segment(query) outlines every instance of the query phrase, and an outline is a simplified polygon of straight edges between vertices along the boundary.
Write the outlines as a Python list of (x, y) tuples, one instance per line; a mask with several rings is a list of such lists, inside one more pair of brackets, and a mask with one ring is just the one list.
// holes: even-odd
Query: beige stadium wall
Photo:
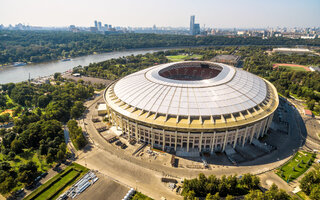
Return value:
[(161, 148), (163, 151), (167, 148), (173, 148), (175, 151), (178, 148), (183, 148), (189, 152), (191, 148), (200, 151), (205, 151), (212, 152), (219, 151), (223, 152), (226, 148), (227, 145), (232, 145), (233, 149), (237, 145), (244, 146), (245, 143), (252, 143), (253, 138), (257, 138), (264, 136), (271, 124), (274, 113), (254, 123), (245, 125), (245, 126), (220, 129), (203, 130), (189, 129), (177, 129), (174, 131), (165, 127), (155, 126), (130, 119), (127, 117), (120, 114), (108, 107), (108, 116), (111, 123), (121, 129), (124, 135), (128, 138), (134, 138), (138, 141), (146, 142), (153, 147)]

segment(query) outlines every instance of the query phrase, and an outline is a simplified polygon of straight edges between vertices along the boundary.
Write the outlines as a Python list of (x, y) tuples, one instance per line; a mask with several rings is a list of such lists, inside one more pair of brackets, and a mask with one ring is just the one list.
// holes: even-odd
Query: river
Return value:
[(83, 56), (74, 58), (70, 61), (64, 61), (66, 62), (58, 61), (54, 61), (42, 63), (35, 63), (17, 67), (10, 66), (0, 67), (0, 84), (10, 83), (11, 82), (15, 83), (23, 81), (27, 81), (29, 78), (29, 73), (31, 79), (46, 76), (51, 75), (57, 72), (64, 72), (69, 70), (75, 67), (80, 65), (85, 66), (89, 65), (91, 63), (99, 62), (114, 58), (117, 58), (125, 56), (142, 54), (151, 53), (162, 50), (168, 50), (164, 48), (155, 48), (153, 49), (137, 49), (133, 50), (117, 51), (99, 54)]

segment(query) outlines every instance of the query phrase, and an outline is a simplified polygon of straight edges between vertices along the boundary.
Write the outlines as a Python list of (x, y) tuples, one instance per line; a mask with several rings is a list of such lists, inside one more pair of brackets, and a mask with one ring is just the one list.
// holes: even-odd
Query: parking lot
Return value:
[(99, 179), (99, 181), (98, 181), (90, 187), (86, 189), (86, 191), (82, 193), (74, 199), (85, 200), (91, 199), (96, 200), (102, 199), (107, 200), (120, 200), (126, 195), (129, 190), (129, 188), (116, 182), (105, 176), (99, 173), (95, 173)]

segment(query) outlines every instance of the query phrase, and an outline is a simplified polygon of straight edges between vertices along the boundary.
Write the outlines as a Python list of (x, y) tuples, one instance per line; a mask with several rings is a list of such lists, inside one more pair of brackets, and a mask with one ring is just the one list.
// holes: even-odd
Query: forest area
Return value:
[(275, 38), (263, 39), (259, 37), (239, 37), (213, 36), (199, 37), (186, 35), (146, 34), (127, 33), (125, 34), (114, 34), (108, 35), (86, 32), (74, 33), (66, 31), (16, 31), (0, 30), (0, 65), (10, 64), (14, 62), (30, 62), (34, 63), (80, 56), (89, 55), (95, 53), (100, 53), (128, 49), (164, 47), (190, 47), (194, 46), (245, 45), (297, 45), (320, 46), (320, 39), (309, 40), (281, 38)]

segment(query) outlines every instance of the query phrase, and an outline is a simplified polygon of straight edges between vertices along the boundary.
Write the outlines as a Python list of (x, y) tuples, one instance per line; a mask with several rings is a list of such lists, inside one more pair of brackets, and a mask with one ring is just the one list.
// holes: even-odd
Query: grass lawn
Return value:
[(296, 193), (301, 199), (305, 200), (309, 200), (309, 198), (303, 191), (299, 191), (301, 192)]
[(182, 61), (190, 59), (201, 59), (202, 57), (202, 55), (196, 54), (190, 55), (190, 56), (186, 54), (182, 54), (178, 55), (166, 56), (170, 61), (175, 62)]
[(308, 71), (306, 69), (302, 67), (288, 66), (281, 66), (281, 65), (278, 67), (289, 69), (287, 70), (301, 71)]
[(55, 176), (42, 185), (25, 198), (27, 200), (35, 199), (39, 200), (46, 199), (55, 199), (71, 186), (73, 183), (80, 179), (83, 175), (89, 171), (89, 169), (78, 164), (74, 163), (71, 164), (71, 165)]
[[(305, 172), (311, 165), (308, 165), (308, 162), (310, 159), (312, 164), (314, 160), (313, 154), (311, 153), (299, 151), (296, 154), (290, 161), (283, 166), (277, 170), (276, 174), (280, 176), (283, 180), (289, 182), (297, 178)], [(300, 162), (300, 168), (298, 165)]]
[(47, 197), (57, 196), (54, 194), (63, 188), (66, 187), (71, 180), (74, 179), (80, 175), (81, 174), (77, 171), (73, 170), (68, 173), (68, 174), (63, 177), (55, 184), (50, 187), (51, 188), (46, 190), (42, 193), (36, 198), (34, 199), (41, 200), (45, 200), (49, 198)]

